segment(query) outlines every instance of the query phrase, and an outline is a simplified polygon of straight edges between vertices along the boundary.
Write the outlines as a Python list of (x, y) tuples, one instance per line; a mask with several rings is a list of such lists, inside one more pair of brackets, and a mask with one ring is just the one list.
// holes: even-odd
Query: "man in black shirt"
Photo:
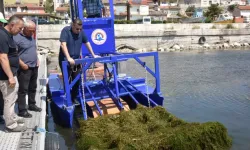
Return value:
[[(2, 97), (2, 93), (0, 91), (0, 124), (4, 124), (4, 120), (2, 116), (3, 116), (3, 113), (4, 101)], [(0, 27), (4, 27), (4, 23), (7, 23), (7, 19), (6, 21), (2, 13), (0, 11)]]
[[(68, 67), (68, 74), (72, 76), (71, 80), (70, 82), (74, 80), (74, 79), (80, 71), (80, 65), (75, 65), (75, 63), (74, 59), (79, 59), (81, 54), (82, 44), (84, 44), (90, 53), (94, 58), (98, 57), (100, 56), (95, 55), (89, 42), (86, 36), (82, 30), (82, 21), (79, 19), (75, 19), (72, 24), (73, 25), (64, 27), (62, 31), (61, 30), (60, 41), (61, 43), (59, 55), (59, 65), (61, 69), (61, 70), (63, 74), (62, 67), (62, 61), (68, 61), (72, 67)], [(71, 91), (72, 99), (75, 104), (78, 105), (80, 104), (76, 99), (78, 91), (79, 81), (79, 79), (76, 84), (73, 87)]]
[(0, 90), (2, 93), (4, 101), (4, 116), (6, 128), (6, 131), (11, 132), (21, 132), (26, 130), (28, 128), (19, 124), (24, 124), (24, 119), (20, 117), (18, 117), (15, 113), (14, 108), (17, 97), (18, 85), (16, 74), (19, 67), (19, 58), (17, 50), (17, 47), (13, 39), (13, 35), (17, 35), (22, 29), (24, 25), (24, 24), (23, 20), (15, 16), (11, 16), (9, 20), (7, 25), (3, 28), (4, 27), (0, 27)]

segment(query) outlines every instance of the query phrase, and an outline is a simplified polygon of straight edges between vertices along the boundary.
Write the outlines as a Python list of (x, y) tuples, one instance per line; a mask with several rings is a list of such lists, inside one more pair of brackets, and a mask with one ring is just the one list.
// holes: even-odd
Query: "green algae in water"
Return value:
[(149, 108), (141, 106), (138, 106), (136, 110), (124, 111), (117, 115), (109, 115), (103, 116), (93, 119), (89, 119), (86, 121), (80, 119), (80, 128), (77, 133), (78, 140), (77, 141), (77, 149), (81, 150), (90, 149), (100, 150), (109, 149), (138, 150), (150, 150), (154, 149), (165, 150), (225, 150), (230, 148), (232, 144), (232, 139), (227, 135), (227, 130), (220, 122), (194, 123), (188, 123), (178, 118), (167, 112), (165, 108), (158, 106), (153, 108)]

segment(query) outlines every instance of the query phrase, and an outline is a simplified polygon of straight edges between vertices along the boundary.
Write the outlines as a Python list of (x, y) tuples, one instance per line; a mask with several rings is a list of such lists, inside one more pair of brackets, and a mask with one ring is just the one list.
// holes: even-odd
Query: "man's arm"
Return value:
[(103, 17), (106, 17), (106, 10), (103, 4), (102, 0), (98, 1), (100, 2), (100, 4), (102, 11)]
[(36, 48), (37, 58), (37, 65), (35, 66), (39, 67), (40, 65), (39, 55), (38, 48), (37, 41), (38, 40), (34, 39), (36, 44)]
[(1, 35), (0, 38), (0, 64), (3, 70), (9, 79), (9, 80), (13, 80), (14, 79), (13, 77), (13, 73), (12, 73), (8, 57), (9, 47), (7, 38), (5, 36)]
[(91, 44), (88, 42), (86, 43), (84, 43), (86, 47), (93, 57), (95, 57), (95, 55), (92, 48)]
[(102, 9), (103, 17), (106, 17), (106, 11), (104, 6)]
[[(18, 52), (20, 56), (20, 53), (23, 53), (19, 50), (22, 48), (20, 48), (22, 44), (21, 42), (20, 44), (21, 38), (20, 34), (19, 34), (15, 36), (13, 36), (13, 38), (14, 40), (17, 47), (18, 47)], [(19, 66), (24, 70), (28, 70), (28, 68), (29, 68), (27, 64), (25, 64), (19, 57)]]
[(66, 42), (61, 42), (61, 47), (64, 54), (64, 55), (71, 65), (74, 65), (75, 63), (74, 59), (71, 58), (68, 51)]
[(64, 56), (65, 54), (66, 59), (69, 59), (70, 57), (67, 47), (67, 46), (66, 42), (61, 42), (61, 45), (60, 45), (62, 49)]
[(41, 66), (40, 65), (40, 61), (38, 56), (39, 56), (38, 50), (37, 52), (37, 67)]
[(67, 46), (67, 42), (66, 42), (68, 38), (69, 38), (66, 30), (68, 29), (64, 28), (61, 32), (60, 39), (61, 45), (60, 46), (64, 55), (68, 61), (69, 61), (70, 65), (74, 65), (75, 63), (74, 59), (71, 58), (69, 54)]
[(0, 53), (0, 63), (3, 70), (10, 80), (11, 79), (13, 78), (13, 74), (11, 70), (8, 57), (6, 53)]

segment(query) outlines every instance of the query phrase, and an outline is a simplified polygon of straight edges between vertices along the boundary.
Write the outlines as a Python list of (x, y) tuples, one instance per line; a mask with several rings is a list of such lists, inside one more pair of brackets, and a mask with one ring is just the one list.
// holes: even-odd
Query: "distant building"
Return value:
[(43, 5), (45, 1), (46, 0), (4, 0), (4, 4), (6, 5), (21, 4), (27, 3), (31, 4), (35, 4), (39, 6), (43, 6)]
[[(114, 14), (116, 19), (119, 20), (125, 20), (127, 16), (127, 11), (126, 0), (114, 0)], [(108, 7), (109, 7), (108, 5), (108, 1), (105, 5)]]
[(151, 16), (152, 20), (154, 20), (163, 21), (168, 19), (167, 16), (168, 18), (167, 13), (165, 13), (161, 11), (156, 11), (150, 10), (149, 12), (149, 16)]
[(148, 0), (129, 0), (130, 8), (131, 20), (136, 20), (144, 18), (142, 17), (145, 16), (149, 15), (149, 7), (147, 1)]
[(249, 17), (250, 17), (250, 6), (249, 5), (247, 6), (238, 6), (238, 7), (240, 11), (242, 16)]
[(69, 17), (69, 13), (68, 15), (69, 9), (69, 7), (57, 7), (56, 10), (56, 15), (66, 19), (70, 18)]
[[(130, 20), (139, 20), (143, 18), (143, 16), (148, 16), (149, 14), (149, 6), (147, 2), (147, 0), (129, 0), (130, 8)], [(125, 0), (114, 0), (114, 10), (115, 18), (121, 20), (123, 20), (127, 18), (127, 1)]]
[(250, 6), (248, 5), (246, 6), (238, 6), (239, 11), (240, 9), (241, 16), (245, 17), (244, 18), (244, 22), (250, 22)]
[(190, 6), (194, 6), (198, 8), (199, 7), (201, 7), (201, 0), (179, 0), (178, 3), (179, 7), (185, 10)]
[(13, 15), (17, 13), (28, 13), (32, 14), (34, 13), (39, 14), (43, 14), (45, 13), (44, 8), (44, 7), (38, 5), (40, 4), (35, 4), (25, 3), (23, 4), (15, 4), (5, 5), (5, 14), (6, 18), (8, 18)]
[(174, 21), (178, 21), (181, 17), (178, 16), (178, 15), (180, 11), (180, 7), (178, 6), (160, 6), (160, 9), (162, 13), (167, 14), (167, 18), (163, 20)]
[(208, 7), (212, 4), (219, 4), (220, 6), (220, 0), (201, 0), (201, 7)]
[(69, 0), (53, 0), (54, 4), (54, 10), (57, 11), (55, 10), (59, 7), (61, 7), (65, 4), (69, 3)]
[(177, 15), (179, 13), (180, 9), (180, 7), (176, 6), (160, 6), (160, 10), (164, 13), (167, 13), (169, 15)]
[(221, 1), (221, 5), (225, 6), (232, 5), (246, 5), (246, 0), (224, 0), (226, 1)]

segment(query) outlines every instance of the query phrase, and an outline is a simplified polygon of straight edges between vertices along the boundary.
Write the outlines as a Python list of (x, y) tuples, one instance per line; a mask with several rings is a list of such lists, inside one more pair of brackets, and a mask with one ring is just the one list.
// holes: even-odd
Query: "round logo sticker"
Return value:
[(95, 43), (97, 45), (101, 45), (105, 43), (107, 38), (106, 32), (103, 30), (101, 29), (97, 29), (93, 31), (91, 37), (91, 38), (94, 44)]

